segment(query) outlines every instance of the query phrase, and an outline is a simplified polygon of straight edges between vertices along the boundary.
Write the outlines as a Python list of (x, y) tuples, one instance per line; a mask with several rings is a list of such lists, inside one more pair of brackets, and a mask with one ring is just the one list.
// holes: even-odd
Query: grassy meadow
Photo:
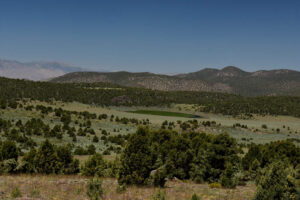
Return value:
[(133, 113), (149, 115), (167, 116), (175, 117), (192, 118), (200, 118), (200, 116), (196, 115), (189, 114), (176, 112), (159, 111), (155, 110), (137, 110), (135, 111), (128, 111), (132, 113)]
[[(196, 120), (200, 123), (204, 121), (215, 121), (217, 125), (212, 127), (200, 126), (196, 131), (211, 133), (216, 134), (227, 132), (241, 143), (266, 143), (272, 141), (291, 139), (300, 140), (300, 119), (289, 116), (264, 116), (254, 115), (253, 118), (245, 119), (235, 118), (231, 116), (225, 116), (220, 114), (206, 113), (201, 112), (194, 105), (178, 104), (167, 107), (104, 107), (79, 103), (66, 103), (57, 101), (50, 103), (35, 101), (31, 101), (26, 104), (35, 106), (38, 105), (50, 106), (54, 108), (61, 108), (65, 110), (82, 112), (87, 111), (91, 113), (112, 115), (120, 117), (133, 118), (140, 120), (149, 120), (149, 126), (154, 129), (159, 129), (164, 121), (173, 122), (181, 121)], [(129, 134), (135, 132), (137, 128), (137, 125), (119, 123), (114, 121), (93, 119), (91, 128), (95, 130), (96, 136), (101, 137), (101, 131), (105, 130), (112, 135), (125, 134)], [(42, 117), (43, 121), (51, 126), (61, 123), (59, 118), (52, 115), (41, 115), (41, 113), (34, 111), (27, 111), (23, 109), (12, 110), (7, 109), (0, 112), (0, 117), (4, 119), (8, 119), (16, 121), (20, 119), (26, 121), (32, 118), (37, 118)], [(86, 146), (91, 144), (91, 138), (87, 137), (78, 137), (76, 145), (81, 146)], [(55, 138), (50, 139), (57, 144), (66, 143), (73, 143), (70, 137), (64, 137), (62, 141)], [(99, 143), (94, 144), (98, 150), (102, 151), (109, 146), (100, 140)], [(248, 126), (246, 128), (232, 126), (237, 123)], [(44, 139), (34, 136), (33, 139), (39, 143)], [(173, 129), (180, 132), (180, 128), (176, 125)], [(79, 128), (79, 126), (71, 122), (72, 126)], [(194, 116), (201, 116), (201, 118), (190, 118)], [(262, 128), (262, 125), (266, 125), (267, 128)], [(79, 123), (83, 120), (78, 119)]]

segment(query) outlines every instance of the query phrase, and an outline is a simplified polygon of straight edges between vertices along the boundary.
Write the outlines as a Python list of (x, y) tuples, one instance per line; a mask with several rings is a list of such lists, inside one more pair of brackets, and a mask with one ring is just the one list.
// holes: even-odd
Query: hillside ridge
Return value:
[(152, 89), (167, 91), (198, 91), (219, 92), (232, 93), (247, 96), (260, 96), (283, 95), (293, 95), (300, 96), (300, 72), (293, 70), (284, 69), (268, 70), (261, 70), (253, 72), (248, 72), (233, 66), (229, 66), (222, 69), (207, 68), (194, 72), (184, 74), (170, 75), (156, 74), (148, 72), (136, 72), (138, 73), (124, 71), (114, 72), (76, 72), (70, 73), (51, 79), (50, 82), (86, 82), (90, 83), (97, 82), (109, 82), (132, 87), (142, 87)]

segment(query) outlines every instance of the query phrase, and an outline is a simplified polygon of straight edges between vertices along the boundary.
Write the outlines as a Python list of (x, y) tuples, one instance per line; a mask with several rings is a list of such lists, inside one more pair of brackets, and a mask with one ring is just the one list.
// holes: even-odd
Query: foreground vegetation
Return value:
[[(91, 156), (80, 166), (79, 161), (74, 158), (70, 146), (57, 146), (52, 144), (47, 140), (43, 142), (39, 148), (33, 148), (20, 159), (18, 159), (20, 154), (15, 143), (9, 140), (2, 142), (0, 148), (0, 173), (5, 174), (79, 174), (89, 177), (114, 177), (118, 179), (117, 192), (124, 192), (132, 186), (165, 187), (167, 180), (193, 181), (195, 183), (209, 183), (211, 188), (235, 188), (239, 186), (246, 186), (248, 181), (255, 181), (257, 185), (257, 192), (253, 198), (259, 200), (277, 199), (300, 199), (300, 193), (300, 168), (300, 148), (288, 141), (280, 141), (263, 145), (252, 144), (249, 148), (247, 153), (244, 153), (236, 141), (227, 134), (213, 135), (203, 133), (189, 132), (182, 134), (166, 130), (152, 131), (145, 128), (139, 128), (137, 132), (130, 136), (121, 154), (112, 161), (106, 161), (101, 154), (95, 153)], [(104, 193), (101, 181), (99, 181), (95, 190), (96, 182), (90, 182), (87, 188), (92, 187), (87, 192), (92, 200), (96, 196), (103, 198)], [(19, 193), (21, 191), (13, 191)]]
[[(234, 189), (210, 188), (209, 184), (196, 184), (192, 182), (174, 181), (168, 181), (165, 188), (143, 187), (132, 186), (123, 191), (118, 190), (118, 183), (116, 179), (108, 178), (102, 178), (102, 187), (104, 192), (103, 199), (112, 200), (136, 200), (145, 199), (149, 200), (156, 199), (155, 196), (160, 193), (165, 194), (165, 199), (170, 200), (190, 200), (193, 194), (197, 194), (202, 200), (222, 200), (226, 199), (237, 200), (242, 200), (249, 199), (255, 194), (255, 186), (252, 184)], [(15, 188), (19, 188), (20, 193), (23, 198), (42, 199), (47, 199), (51, 200), (58, 199), (63, 199), (67, 200), (71, 199), (84, 200), (88, 199), (87, 190), (88, 178), (76, 175), (3, 175), (1, 178), (0, 185), (1, 193), (0, 198), (6, 199), (10, 199)]]

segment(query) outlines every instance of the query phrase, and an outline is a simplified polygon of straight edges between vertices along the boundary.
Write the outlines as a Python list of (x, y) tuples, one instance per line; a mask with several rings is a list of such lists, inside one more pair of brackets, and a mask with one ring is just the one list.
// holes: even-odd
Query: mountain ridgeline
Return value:
[(117, 72), (72, 72), (56, 78), (51, 79), (51, 82), (83, 82), (87, 83), (104, 82), (108, 82), (131, 87), (139, 87), (157, 90), (168, 91), (195, 91), (218, 92), (232, 93), (244, 96), (300, 96), (300, 72), (296, 71), (283, 69), (266, 71), (267, 70), (262, 70), (254, 72), (247, 72), (235, 67), (230, 66), (220, 70), (216, 69), (205, 69), (192, 73), (173, 75), (167, 75), (155, 74), (146, 72), (142, 73), (132, 73), (123, 71)]

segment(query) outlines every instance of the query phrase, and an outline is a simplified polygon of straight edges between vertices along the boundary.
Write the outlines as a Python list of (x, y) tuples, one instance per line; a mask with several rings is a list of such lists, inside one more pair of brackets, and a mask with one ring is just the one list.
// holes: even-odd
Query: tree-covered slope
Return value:
[(289, 70), (273, 70), (267, 71), (247, 72), (235, 67), (226, 67), (220, 70), (216, 69), (206, 69), (192, 73), (176, 75), (172, 76), (148, 73), (110, 72), (103, 73), (101, 72), (77, 72), (71, 73), (52, 79), (51, 82), (86, 82), (90, 83), (97, 82), (109, 82), (132, 87), (139, 87), (167, 91), (203, 91), (232, 93), (245, 96), (272, 96), (287, 95), (300, 96), (300, 72)]
[(91, 104), (104, 105), (148, 106), (168, 105), (172, 103), (189, 104), (197, 104), (203, 106), (202, 110), (206, 112), (211, 112), (231, 115), (248, 114), (254, 113), (259, 114), (264, 114), (285, 115), (300, 116), (300, 97), (284, 96), (252, 97), (244, 97), (231, 94), (207, 92), (179, 91), (163, 91), (139, 88), (126, 87), (108, 83), (63, 83), (37, 82), (4, 78), (0, 78), (0, 99), (9, 100), (28, 98), (45, 101), (53, 99), (68, 102), (74, 101)]

